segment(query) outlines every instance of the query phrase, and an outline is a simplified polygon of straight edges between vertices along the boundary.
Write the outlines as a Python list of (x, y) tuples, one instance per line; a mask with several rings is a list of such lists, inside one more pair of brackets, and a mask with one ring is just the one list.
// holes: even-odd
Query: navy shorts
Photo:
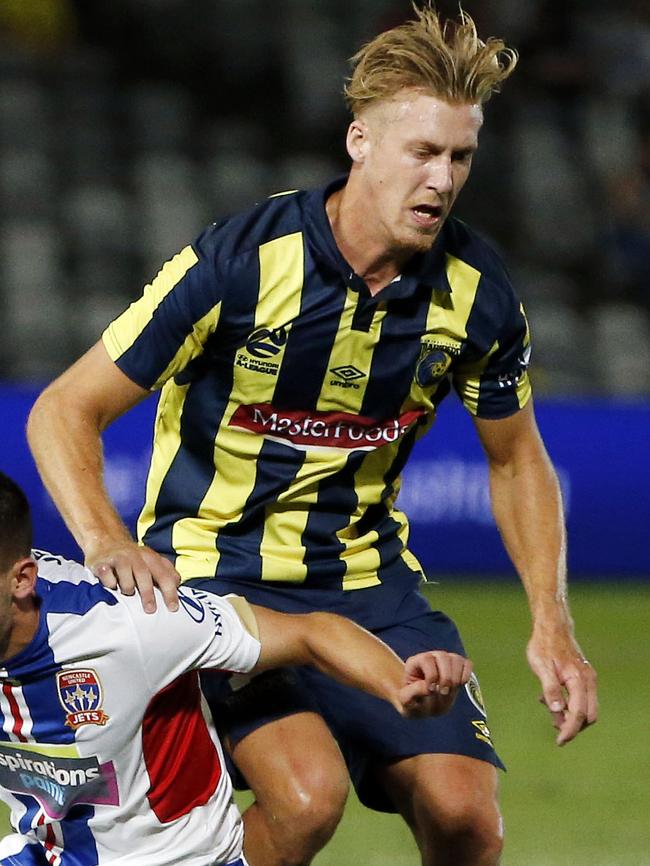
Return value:
[[(405, 719), (388, 703), (356, 689), (342, 685), (313, 668), (303, 667), (264, 672), (238, 691), (232, 691), (222, 678), (206, 672), (202, 677), (203, 687), (221, 735), (227, 735), (234, 744), (259, 727), (282, 716), (304, 711), (315, 711), (322, 715), (338, 741), (359, 798), (365, 805), (379, 811), (395, 812), (394, 806), (377, 785), (372, 772), (374, 766), (419, 754), (440, 753), (467, 755), (504, 768), (494, 748), (476, 675), (458, 695), (451, 711), (442, 716), (423, 719)], [(457, 627), (444, 613), (430, 610), (426, 599), (415, 589), (402, 596), (399, 605), (387, 608), (397, 622), (369, 629), (404, 659), (418, 652), (439, 649), (466, 655)], [(307, 596), (323, 591), (293, 589), (278, 600), (276, 593), (249, 585), (236, 587), (218, 580), (200, 580), (190, 583), (223, 594), (234, 591), (246, 596), (249, 601), (289, 612), (306, 612)], [(369, 589), (349, 591), (341, 595), (341, 604), (331, 600), (319, 608), (350, 615), (368, 592), (363, 609), (386, 594), (379, 586), (376, 593)], [(230, 766), (234, 787), (247, 788), (245, 780)], [(358, 621), (365, 617), (351, 616)]]

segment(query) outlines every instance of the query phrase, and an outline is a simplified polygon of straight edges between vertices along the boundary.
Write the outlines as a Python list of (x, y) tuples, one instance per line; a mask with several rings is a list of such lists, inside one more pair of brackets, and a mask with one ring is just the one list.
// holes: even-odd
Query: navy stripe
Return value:
[(319, 485), (317, 501), (310, 510), (305, 529), (302, 536), (302, 542), (306, 549), (304, 561), (307, 566), (307, 575), (304, 586), (315, 586), (330, 585), (336, 580), (339, 587), (346, 570), (345, 563), (340, 557), (346, 546), (336, 538), (337, 531), (344, 529), (349, 523), (350, 516), (357, 507), (358, 498), (354, 485), (354, 475), (359, 469), (365, 457), (365, 452), (354, 452), (349, 456), (344, 468), (324, 479)]
[(519, 409), (517, 394), (517, 375), (523, 371), (524, 340), (526, 333), (526, 323), (511, 286), (505, 280), (498, 286), (483, 277), (479, 281), (477, 293), (467, 323), (468, 340), (472, 348), (467, 353), (467, 361), (472, 350), (480, 357), (490, 352), (496, 336), (499, 341), (499, 348), (490, 358), (481, 376), (477, 413), (479, 417), (497, 418), (511, 414)]
[(431, 294), (429, 289), (421, 287), (410, 297), (389, 302), (382, 325), (380, 341), (374, 350), (372, 364), (360, 414), (382, 420), (399, 416), (401, 407), (409, 393), (420, 349), (420, 336), (425, 329)]
[(181, 445), (160, 488), (155, 507), (155, 521), (145, 534), (143, 542), (172, 559), (176, 554), (172, 544), (172, 533), (175, 522), (184, 517), (196, 515), (218, 469), (214, 464), (214, 444), (233, 386), (235, 352), (253, 329), (256, 304), (259, 288), (259, 258), (251, 254), (231, 278), (217, 329), (205, 349), (202, 361), (189, 366), (177, 379), (178, 384), (190, 384), (183, 406), (180, 430)]
[(346, 293), (339, 281), (329, 285), (323, 284), (321, 275), (317, 271), (307, 249), (305, 255), (305, 272), (299, 317), (292, 325), (274, 393), (274, 407), (289, 410), (315, 410), (321, 392), (333, 343), (337, 334), (339, 321), (346, 298)]
[(391, 565), (401, 554), (403, 547), (402, 543), (398, 536), (400, 525), (394, 518), (390, 516), (386, 500), (393, 495), (395, 482), (401, 474), (418, 436), (419, 430), (417, 424), (405, 435), (400, 443), (396, 456), (384, 476), (385, 485), (379, 502), (369, 507), (359, 522), (358, 526), (360, 534), (364, 534), (373, 530), (377, 531), (379, 538), (373, 543), (380, 555), (381, 568)]
[(266, 439), (261, 449), (258, 458), (255, 484), (244, 506), (241, 519), (228, 524), (220, 530), (217, 539), (217, 548), (220, 554), (215, 576), (226, 579), (261, 579), (262, 569), (260, 550), (267, 508), (275, 503), (279, 495), (289, 488), (305, 459), (305, 452)]
[(151, 388), (172, 360), (197, 322), (221, 300), (222, 284), (215, 278), (213, 262), (200, 258), (168, 294), (164, 297), (155, 310), (151, 319), (134, 342), (116, 361), (119, 368), (131, 379), (143, 387)]

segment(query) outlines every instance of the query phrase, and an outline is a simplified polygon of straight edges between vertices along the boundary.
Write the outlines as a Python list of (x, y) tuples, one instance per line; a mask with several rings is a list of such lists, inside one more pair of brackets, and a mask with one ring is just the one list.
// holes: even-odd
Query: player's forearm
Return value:
[(566, 570), (566, 538), (562, 500), (557, 476), (544, 451), (526, 456), (506, 465), (490, 465), (490, 481), (493, 512), (506, 548), (526, 590), (534, 624), (541, 627), (568, 629), (572, 630), (573, 626), (567, 603)]
[(337, 615), (321, 612), (290, 616), (254, 606), (262, 647), (258, 670), (287, 665), (311, 665), (340, 682), (361, 689), (390, 702), (401, 712), (404, 708), (398, 693), (405, 682), (405, 667), (400, 658), (382, 642), (350, 620)]
[(30, 414), (27, 427), (28, 442), (44, 483), (70, 531), (86, 555), (98, 544), (108, 538), (116, 540), (130, 539), (129, 533), (112, 505), (103, 485), (103, 464), (100, 422), (75, 401), (69, 392), (58, 389), (56, 383), (41, 394)]
[(314, 619), (308, 631), (307, 646), (310, 658), (309, 662), (323, 672), (347, 685), (362, 689), (391, 703), (401, 711), (402, 706), (397, 694), (404, 681), (404, 662), (381, 641), (349, 620), (335, 615), (318, 613), (309, 615)]

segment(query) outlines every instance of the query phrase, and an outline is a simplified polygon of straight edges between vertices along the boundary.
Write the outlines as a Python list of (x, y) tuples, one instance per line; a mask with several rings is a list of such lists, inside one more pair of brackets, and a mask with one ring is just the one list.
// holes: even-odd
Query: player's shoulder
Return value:
[(66, 613), (83, 615), (99, 604), (115, 605), (117, 601), (116, 594), (105, 588), (89, 569), (77, 562), (44, 550), (34, 549), (32, 554), (38, 569), (37, 593), (47, 613)]
[(499, 285), (511, 287), (511, 283), (507, 268), (501, 256), (494, 247), (492, 243), (479, 232), (460, 219), (451, 217), (445, 225), (444, 243), (446, 253), (459, 259), (480, 273), (484, 280)]
[(199, 254), (211, 259), (217, 264), (223, 266), (243, 255), (249, 253), (270, 242), (302, 231), (304, 224), (304, 204), (310, 192), (302, 190), (291, 190), (286, 192), (276, 193), (248, 210), (230, 216), (208, 226), (193, 245)]

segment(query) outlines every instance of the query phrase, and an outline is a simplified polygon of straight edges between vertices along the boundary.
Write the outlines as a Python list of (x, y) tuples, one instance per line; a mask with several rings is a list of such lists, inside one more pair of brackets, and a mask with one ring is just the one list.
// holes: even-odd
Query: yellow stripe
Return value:
[(183, 406), (189, 385), (177, 386), (173, 380), (169, 380), (162, 390), (157, 410), (154, 428), (154, 437), (155, 445), (146, 485), (145, 502), (137, 523), (137, 535), (141, 543), (145, 534), (155, 521), (155, 505), (163, 482), (180, 447), (180, 429)]
[[(375, 314), (368, 332), (352, 330), (352, 322), (360, 295), (348, 288), (345, 303), (340, 317), (337, 334), (331, 351), (327, 367), (326, 380), (317, 404), (318, 411), (345, 411), (358, 414), (361, 408), (367, 387), (374, 349), (379, 341), (382, 324), (386, 314), (386, 310), (378, 310)], [(354, 367), (365, 375), (356, 379), (345, 380), (330, 371), (342, 367)]]
[(381, 583), (376, 574), (381, 564), (380, 554), (373, 545), (380, 537), (375, 529), (359, 537), (357, 533), (357, 525), (369, 506), (378, 501), (385, 486), (384, 477), (395, 459), (399, 443), (385, 445), (368, 453), (354, 477), (354, 485), (359, 497), (357, 507), (350, 520), (347, 527), (337, 532), (337, 539), (346, 546), (341, 556), (347, 567), (343, 582), (343, 589), (367, 587)]
[(302, 537), (307, 525), (311, 506), (317, 502), (319, 486), (323, 480), (343, 469), (347, 460), (347, 454), (326, 452), (315, 449), (306, 452), (304, 461), (290, 487), (279, 495), (273, 510), (267, 510), (261, 551), (263, 558), (263, 580), (282, 580), (290, 582), (303, 582), (307, 575), (307, 567), (304, 562), (306, 549), (302, 542)]
[(215, 330), (219, 320), (219, 313), (222, 302), (219, 302), (195, 324), (192, 331), (186, 338), (174, 357), (153, 386), (152, 390), (159, 388), (169, 379), (178, 372), (185, 368), (190, 361), (202, 353), (208, 338)]
[(497, 340), (488, 352), (480, 359), (472, 364), (470, 373), (463, 373), (461, 369), (454, 377), (455, 383), (459, 390), (464, 405), (472, 415), (477, 415), (480, 395), (481, 377), (491, 357), (498, 348), (499, 344)]
[[(183, 579), (214, 574), (220, 555), (214, 544), (214, 534), (228, 524), (239, 521), (248, 498), (255, 486), (259, 454), (264, 442), (264, 437), (228, 425), (232, 416), (240, 404), (272, 402), (278, 376), (237, 365), (237, 355), (247, 353), (245, 344), (236, 352), (233, 386), (229, 402), (216, 437), (214, 462), (217, 470), (196, 515), (183, 518), (175, 523), (172, 535), (173, 546), (178, 553), (176, 566)], [(303, 234), (295, 233), (263, 244), (259, 249), (260, 285), (253, 328), (285, 326), (290, 332), (291, 321), (299, 315), (304, 269)], [(270, 358), (278, 371), (282, 362), (284, 346), (278, 354)], [(266, 531), (262, 543), (262, 553), (265, 557)], [(300, 563), (300, 580), (304, 579), (304, 566)]]
[(526, 371), (517, 382), (516, 397), (517, 395), (518, 404), (520, 409), (524, 407), (532, 396), (532, 390), (529, 376)]
[[(288, 490), (281, 493), (273, 510), (267, 510), (260, 550), (262, 561), (262, 580), (304, 581), (307, 569), (303, 561), (305, 550), (301, 540), (309, 514), (309, 505), (316, 501), (317, 490), (311, 488), (309, 468), (304, 466)], [(260, 297), (256, 318), (260, 325), (277, 326), (283, 324), (290, 333), (291, 322), (299, 316), (304, 279), (304, 250), (302, 233), (295, 233), (260, 246)], [(250, 390), (243, 390), (241, 402), (272, 402), (273, 392), (266, 397), (255, 389), (251, 400)], [(305, 506), (299, 510), (289, 500), (296, 498)], [(278, 378), (257, 374), (258, 378), (270, 379), (274, 387)], [(281, 366), (284, 352), (275, 356)]]
[[(527, 371), (526, 370), (517, 384), (517, 396), (519, 408), (523, 408), (527, 403), (532, 395), (531, 382)], [(526, 333), (524, 339), (524, 349), (528, 348), (531, 341), (530, 329), (527, 317), (522, 303), (520, 305), (520, 310), (526, 324)]]
[(187, 246), (163, 266), (161, 270), (152, 282), (145, 287), (142, 296), (128, 307), (122, 314), (109, 325), (101, 337), (111, 359), (115, 361), (131, 347), (151, 320), (158, 306), (199, 260), (191, 246)]
[[(275, 328), (282, 326), (290, 333), (291, 323), (299, 314), (304, 275), (304, 254), (302, 233), (294, 233), (269, 242), (259, 247), (260, 287), (255, 316), (255, 329), (262, 327)], [(279, 370), (284, 354), (284, 346), (276, 356), (271, 356), (268, 360), (275, 375), (241, 365), (237, 360), (250, 361), (244, 345), (236, 354), (234, 372), (234, 381), (230, 399), (237, 404), (267, 403), (272, 401)]]
[(183, 580), (215, 574), (220, 555), (215, 545), (215, 534), (229, 523), (238, 521), (247, 498), (255, 483), (258, 456), (264, 441), (262, 437), (227, 426), (236, 406), (230, 402), (225, 413), (215, 443), (215, 463), (218, 468), (196, 515), (180, 519), (173, 525), (172, 542), (177, 553), (176, 566)]
[(460, 340), (466, 339), (467, 333), (467, 321), (473, 305), (481, 276), (480, 272), (461, 260), (447, 253), (446, 262), (446, 273), (452, 292), (435, 292), (429, 310), (427, 318), (427, 331), (439, 331)]

